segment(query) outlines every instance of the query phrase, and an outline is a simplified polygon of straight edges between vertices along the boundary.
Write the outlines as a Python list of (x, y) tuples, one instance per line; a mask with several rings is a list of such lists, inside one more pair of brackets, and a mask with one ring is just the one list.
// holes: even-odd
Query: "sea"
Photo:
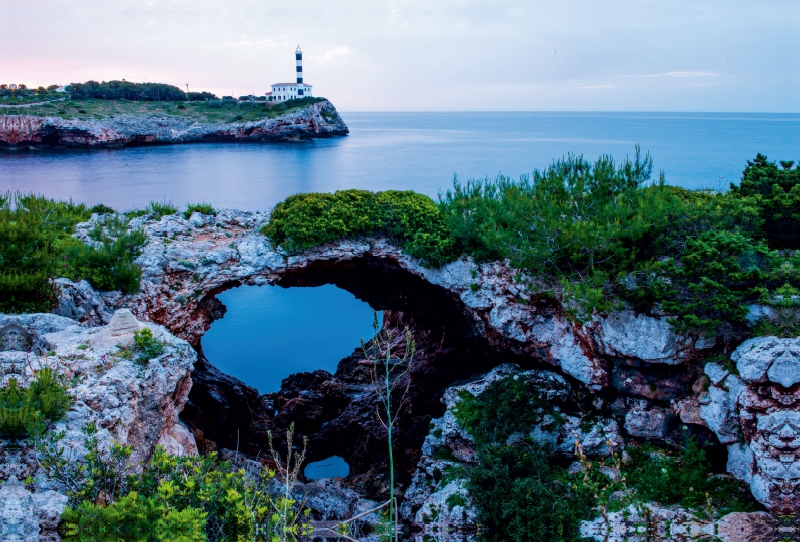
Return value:
[[(326, 192), (349, 188), (414, 190), (434, 197), (451, 187), (453, 179), (492, 178), (500, 174), (517, 178), (571, 153), (591, 159), (607, 154), (620, 161), (634, 154), (636, 145), (653, 157), (656, 174), (662, 170), (668, 183), (689, 188), (725, 189), (739, 179), (746, 163), (760, 152), (772, 160), (800, 160), (800, 114), (644, 113), (557, 113), (525, 112), (369, 113), (343, 112), (342, 116), (351, 131), (348, 137), (296, 142), (236, 144), (215, 143), (99, 150), (34, 150), (0, 151), (0, 191), (33, 192), (89, 204), (102, 203), (121, 211), (144, 207), (152, 200), (171, 202), (180, 207), (189, 202), (210, 202), (215, 208), (268, 209), (289, 195), (311, 191)], [(218, 294), (228, 311), (202, 338), (202, 348), (211, 363), (264, 393), (279, 390), (281, 379), (296, 372), (323, 369), (333, 372), (339, 361), (372, 336), (373, 309), (350, 294), (333, 286), (285, 289), (277, 286), (244, 286)]]

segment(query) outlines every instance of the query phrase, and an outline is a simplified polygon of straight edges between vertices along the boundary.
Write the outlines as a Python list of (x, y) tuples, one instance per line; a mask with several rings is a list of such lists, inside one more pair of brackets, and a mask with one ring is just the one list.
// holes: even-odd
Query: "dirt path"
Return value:
[(33, 106), (41, 105), (55, 101), (63, 101), (67, 98), (62, 98), (58, 100), (45, 101), (25, 104), (13, 105), (0, 104), (0, 108), (29, 108)]

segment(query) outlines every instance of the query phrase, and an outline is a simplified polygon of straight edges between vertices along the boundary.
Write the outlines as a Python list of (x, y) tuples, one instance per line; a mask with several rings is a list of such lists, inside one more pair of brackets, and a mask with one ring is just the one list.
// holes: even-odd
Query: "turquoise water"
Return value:
[(351, 294), (332, 285), (287, 289), (277, 286), (242, 286), (219, 294), (218, 298), (229, 308), (224, 318), (215, 322), (201, 340), (205, 355), (216, 367), (265, 393), (279, 390), (282, 379), (294, 373), (322, 369), (334, 372), (338, 362), (359, 347), (362, 337), (366, 342), (373, 337), (373, 312), (367, 304), (358, 300)]
[[(657, 170), (663, 170), (669, 183), (692, 188), (723, 187), (738, 179), (747, 161), (760, 151), (773, 160), (800, 160), (800, 114), (606, 113), (342, 113), (352, 135), (328, 140), (265, 144), (204, 144), (105, 150), (0, 151), (0, 191), (31, 191), (92, 204), (101, 202), (120, 210), (143, 207), (151, 200), (168, 200), (181, 206), (188, 202), (209, 202), (218, 207), (265, 210), (292, 193), (350, 188), (383, 189), (410, 189), (433, 196), (449, 187), (454, 173), (463, 179), (496, 175), (500, 172), (517, 177), (570, 152), (593, 158), (606, 152), (620, 159), (633, 153), (635, 143), (652, 153)], [(335, 370), (336, 363), (371, 335), (371, 310), (363, 303), (332, 286), (317, 288), (242, 287), (219, 295), (228, 308), (227, 316), (213, 324), (201, 342), (211, 363), (265, 392), (277, 390), (281, 379), (294, 372), (318, 369)]]
[(346, 477), (349, 473), (349, 467), (342, 457), (338, 456), (333, 456), (317, 462), (309, 463), (304, 469), (304, 475), (310, 480), (337, 477)]

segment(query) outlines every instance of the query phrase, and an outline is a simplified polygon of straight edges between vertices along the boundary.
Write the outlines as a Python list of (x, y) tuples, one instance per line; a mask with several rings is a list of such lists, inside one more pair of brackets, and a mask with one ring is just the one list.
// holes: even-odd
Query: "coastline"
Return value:
[(324, 100), (274, 118), (267, 118), (255, 121), (231, 123), (203, 123), (166, 115), (124, 115), (100, 119), (67, 119), (49, 116), (10, 115), (0, 116), (0, 149), (49, 148), (63, 147), (84, 148), (115, 148), (135, 146), (176, 144), (200, 142), (255, 142), (304, 140), (348, 135), (349, 130), (331, 102)]

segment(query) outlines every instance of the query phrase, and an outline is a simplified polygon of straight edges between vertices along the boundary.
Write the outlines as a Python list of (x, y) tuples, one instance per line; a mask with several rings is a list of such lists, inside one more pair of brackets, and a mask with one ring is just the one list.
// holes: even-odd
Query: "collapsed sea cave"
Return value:
[[(294, 374), (283, 380), (280, 391), (261, 394), (256, 389), (216, 368), (203, 352), (202, 339), (194, 343), (199, 359), (192, 374), (193, 387), (180, 418), (193, 430), (201, 450), (235, 449), (252, 456), (264, 455), (268, 445), (267, 433), (282, 434), (294, 423), (297, 439), (308, 437), (307, 461), (314, 462), (332, 456), (343, 456), (350, 468), (347, 482), (371, 498), (378, 498), (387, 492), (388, 456), (385, 430), (376, 416), (377, 398), (373, 390), (369, 368), (360, 362), (365, 357), (356, 343), (352, 354), (341, 360), (333, 374), (323, 370)], [(411, 330), (415, 343), (415, 353), (408, 376), (407, 401), (395, 425), (395, 453), (400, 485), (408, 482), (419, 459), (421, 445), (429, 430), (430, 420), (443, 414), (442, 394), (448, 386), (490, 369), (499, 363), (514, 362), (530, 366), (536, 363), (519, 355), (502, 355), (491, 348), (486, 339), (474, 332), (460, 301), (445, 290), (385, 261), (367, 257), (343, 262), (316, 262), (283, 275), (275, 284), (286, 288), (319, 286), (330, 284), (348, 291), (377, 311), (383, 311), (383, 328), (402, 340), (406, 326)], [(225, 289), (235, 287), (239, 283), (230, 283), (208, 295), (197, 307), (214, 307), (209, 321), (225, 312), (213, 299)]]
[[(293, 423), (297, 442), (308, 437), (307, 463), (340, 455), (350, 468), (345, 483), (365, 497), (383, 502), (388, 492), (388, 457), (385, 429), (376, 415), (377, 400), (361, 348), (340, 361), (334, 374), (321, 370), (294, 374), (283, 380), (279, 391), (261, 394), (258, 390), (216, 368), (203, 352), (201, 336), (192, 342), (199, 355), (192, 376), (193, 386), (181, 418), (195, 435), (200, 451), (227, 449), (262, 458), (268, 453), (268, 432), (281, 436)], [(312, 287), (330, 284), (349, 292), (383, 315), (383, 329), (401, 338), (407, 326), (412, 332), (417, 350), (408, 376), (406, 403), (397, 420), (394, 437), (398, 487), (407, 486), (421, 458), (421, 445), (429, 432), (431, 420), (444, 414), (443, 394), (448, 387), (467, 382), (503, 363), (515, 363), (522, 369), (554, 369), (546, 345), (532, 345), (500, 337), (473, 321), (462, 300), (449, 290), (408, 271), (392, 259), (367, 255), (345, 260), (313, 260), (304, 266), (291, 269), (269, 282), (283, 288)], [(622, 426), (627, 414), (638, 400), (665, 412), (659, 427), (645, 427), (651, 434), (630, 434), (626, 437), (641, 441), (681, 442), (689, 432), (706, 446), (708, 458), (719, 472), (724, 472), (728, 452), (713, 433), (703, 426), (683, 423), (668, 411), (671, 400), (689, 393), (701, 370), (693, 364), (657, 365), (611, 356), (607, 387), (593, 391), (573, 377), (565, 375), (580, 399), (579, 410), (617, 418)], [(241, 281), (229, 282), (206, 293), (197, 304), (196, 317), (208, 326), (226, 310), (216, 297), (225, 290), (242, 285)], [(538, 299), (541, 311), (559, 310), (546, 299)], [(264, 284), (258, 277), (248, 277), (246, 282)], [(572, 459), (566, 456), (558, 461), (568, 464)]]

